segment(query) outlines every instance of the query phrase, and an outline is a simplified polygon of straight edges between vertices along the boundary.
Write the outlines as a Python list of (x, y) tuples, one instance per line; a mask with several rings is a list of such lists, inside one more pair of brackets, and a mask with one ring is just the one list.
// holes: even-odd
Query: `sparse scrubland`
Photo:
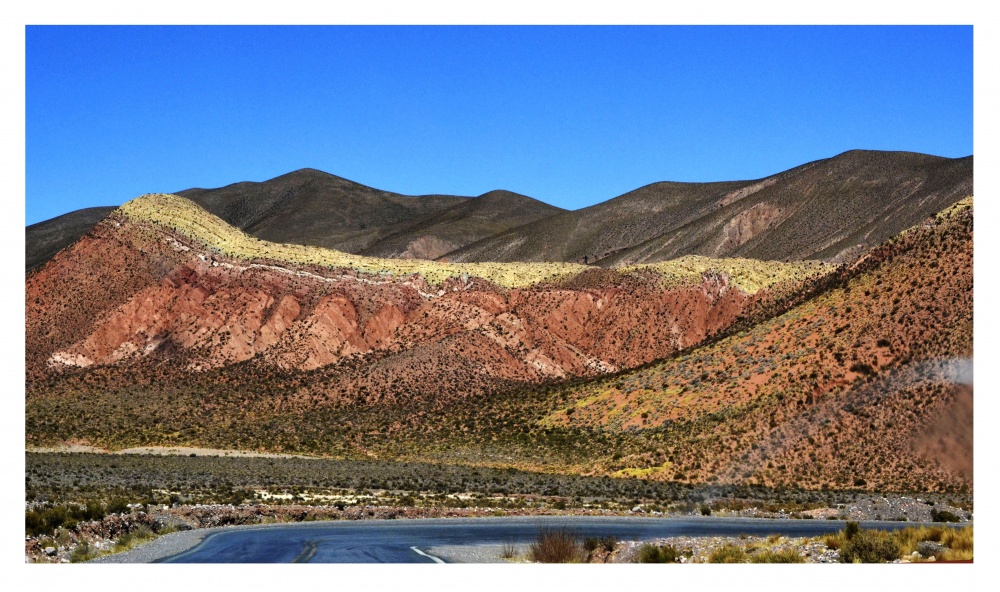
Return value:
[[(664, 360), (595, 380), (571, 378), (540, 386), (512, 379), (484, 379), (466, 357), (454, 355), (454, 369), (411, 382), (379, 363), (381, 357), (398, 369), (401, 358), (377, 353), (309, 371), (280, 371), (253, 359), (204, 372), (178, 372), (181, 351), (148, 362), (66, 370), (29, 381), (26, 422), (29, 445), (78, 440), (113, 448), (159, 444), (305, 453), (336, 458), (413, 461), (639, 478), (687, 483), (738, 483), (787, 488), (970, 492), (972, 476), (947, 459), (972, 458), (960, 435), (971, 431), (971, 398), (955, 381), (972, 349), (972, 199), (968, 199), (870, 252), (856, 264), (819, 277), (808, 299), (773, 318), (709, 338)], [(938, 441), (955, 444), (945, 451), (926, 444)]]
[[(762, 517), (816, 520), (825, 518), (930, 521), (953, 515), (962, 520), (970, 519), (971, 495), (929, 494), (919, 499), (854, 491), (807, 491), (744, 486), (694, 485), (629, 478), (591, 477), (476, 467), (378, 461), (340, 461), (327, 459), (88, 453), (30, 453), (26, 455), (26, 553), (35, 560), (86, 560), (177, 529), (287, 522), (464, 516), (473, 517), (554, 514), (670, 516), (711, 515), (729, 517)], [(583, 551), (573, 561), (610, 561), (619, 543), (605, 536), (576, 542)]]
[[(951, 522), (972, 520), (972, 453), (973, 199), (966, 198), (845, 264), (694, 257), (609, 269), (571, 263), (455, 263), (377, 258), (255, 239), (178, 196), (156, 194), (129, 202), (72, 248), (27, 276), (26, 443), (29, 447), (75, 443), (115, 450), (144, 446), (185, 446), (308, 455), (315, 458), (261, 458), (32, 453), (26, 455), (26, 550), (33, 555), (77, 561), (139, 543), (173, 528), (293, 520), (566, 512), (642, 513)], [(634, 545), (549, 531), (527, 552), (536, 561), (747, 562), (972, 560), (972, 529), (917, 527), (886, 533), (849, 527), (837, 535), (809, 541), (723, 539), (696, 549), (680, 540)], [(728, 237), (737, 242), (774, 222), (742, 219)], [(733, 189), (733, 201), (767, 189)], [(75, 290), (64, 289), (67, 276), (79, 280)]]
[(549, 563), (755, 563), (872, 563), (971, 562), (973, 558), (973, 527), (924, 526), (885, 530), (859, 528), (858, 522), (848, 522), (846, 528), (836, 533), (821, 537), (751, 536), (675, 537), (644, 542), (617, 541), (612, 537), (582, 539), (570, 530), (541, 529), (526, 555), (504, 558), (510, 560)]

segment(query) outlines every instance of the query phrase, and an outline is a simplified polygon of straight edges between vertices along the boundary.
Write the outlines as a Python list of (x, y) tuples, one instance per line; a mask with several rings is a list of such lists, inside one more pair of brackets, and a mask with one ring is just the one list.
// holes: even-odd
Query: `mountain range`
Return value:
[[(821, 259), (840, 263), (881, 242), (972, 192), (973, 157), (950, 159), (912, 153), (857, 150), (806, 164), (764, 179), (713, 183), (655, 183), (593, 206), (569, 212), (519, 194), (497, 190), (474, 198), (442, 195), (406, 196), (374, 189), (313, 169), (303, 169), (261, 183), (243, 182), (216, 189), (190, 189), (177, 192), (232, 225), (262, 240), (318, 246), (377, 257), (433, 259), (452, 261), (562, 261), (609, 267), (663, 261), (690, 254), (714, 257), (746, 257), (769, 260)], [(113, 208), (89, 208), (26, 227), (26, 271), (35, 268), (92, 227)]]
[(386, 458), (683, 481), (894, 490), (966, 490), (971, 487), (971, 395), (959, 376), (972, 351), (972, 157), (954, 160), (915, 154), (853, 151), (761, 180), (702, 184), (658, 183), (583, 210), (565, 212), (524, 196), (496, 190), (478, 197), (406, 196), (381, 192), (309, 168), (270, 181), (139, 197), (110, 212), (89, 209), (28, 227), (26, 290), (26, 443), (30, 446), (75, 442), (113, 448), (158, 444), (295, 452), (346, 458)]

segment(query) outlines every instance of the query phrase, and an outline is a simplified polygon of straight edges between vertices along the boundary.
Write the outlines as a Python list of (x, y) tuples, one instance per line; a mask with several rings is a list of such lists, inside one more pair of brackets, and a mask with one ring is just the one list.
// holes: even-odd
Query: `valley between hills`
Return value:
[[(350, 497), (378, 489), (399, 507), (435, 506), (434, 494), (500, 495), (505, 508), (628, 508), (716, 503), (715, 511), (748, 503), (794, 513), (836, 505), (838, 496), (922, 495), (958, 514), (971, 511), (972, 469), (973, 231), (972, 161), (906, 153), (853, 151), (763, 179), (703, 184), (657, 183), (583, 210), (567, 212), (510, 192), (494, 191), (479, 197), (393, 195), (308, 169), (267, 182), (143, 195), (115, 209), (83, 211), (26, 228), (25, 417), (29, 502), (46, 504), (119, 496), (140, 503), (261, 500), (259, 490), (320, 504), (331, 487)], [(75, 446), (111, 451), (143, 447), (187, 447), (315, 457), (325, 463), (363, 463), (379, 483), (297, 476), (280, 483), (246, 476), (259, 471), (219, 460), (217, 477), (157, 477), (164, 469), (155, 458), (124, 482), (109, 478), (125, 456), (29, 452)], [(415, 467), (435, 467), (449, 478), (423, 480)]]

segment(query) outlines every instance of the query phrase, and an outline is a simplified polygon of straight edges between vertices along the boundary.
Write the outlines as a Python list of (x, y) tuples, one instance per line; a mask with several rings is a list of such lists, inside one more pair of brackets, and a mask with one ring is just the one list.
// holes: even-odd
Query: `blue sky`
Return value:
[(570, 209), (592, 205), (654, 181), (710, 181), (758, 178), (854, 148), (915, 151), (957, 158), (973, 153), (972, 27), (760, 27), (596, 26), (574, 27), (349, 27), (28, 27), (26, 31), (26, 223), (33, 223), (82, 207), (119, 204), (141, 194), (264, 180), (304, 167), (316, 168), (378, 188), (406, 194), (441, 193), (477, 195), (500, 187)]

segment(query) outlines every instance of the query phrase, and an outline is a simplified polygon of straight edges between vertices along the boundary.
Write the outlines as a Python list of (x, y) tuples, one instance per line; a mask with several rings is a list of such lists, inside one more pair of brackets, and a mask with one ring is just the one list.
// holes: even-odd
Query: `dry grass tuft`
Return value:
[(544, 563), (573, 563), (582, 561), (582, 550), (574, 533), (564, 528), (562, 529), (544, 529), (540, 530), (536, 541), (530, 546), (530, 556), (533, 561)]
[(511, 541), (508, 541), (502, 546), (500, 556), (504, 559), (511, 559), (517, 556), (518, 552), (518, 548), (515, 542)]
[(959, 529), (936, 526), (906, 527), (892, 532), (862, 529), (851, 534), (845, 529), (836, 534), (826, 535), (823, 540), (829, 549), (840, 550), (840, 561), (848, 563), (880, 563), (911, 556), (917, 549), (920, 543), (925, 541), (938, 542), (945, 546), (944, 550), (934, 556), (937, 561), (967, 561), (973, 559), (973, 527), (969, 526)]
[(798, 553), (795, 549), (786, 549), (782, 551), (774, 551), (767, 549), (753, 553), (750, 557), (750, 563), (805, 563), (805, 558)]
[(960, 529), (945, 528), (940, 542), (954, 551), (963, 552), (970, 552), (970, 557), (973, 550), (973, 527), (967, 526)]

